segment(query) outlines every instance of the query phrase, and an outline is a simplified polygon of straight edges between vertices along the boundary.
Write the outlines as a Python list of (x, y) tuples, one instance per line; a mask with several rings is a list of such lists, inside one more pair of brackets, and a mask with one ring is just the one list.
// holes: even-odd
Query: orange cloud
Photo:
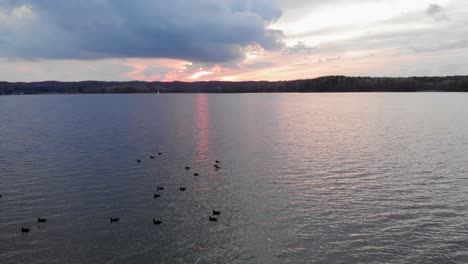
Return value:
[[(392, 76), (397, 74), (394, 65), (398, 65), (417, 62), (418, 57), (409, 55), (402, 55), (396, 56), (392, 50), (372, 50), (357, 52), (328, 53), (312, 54), (303, 52), (289, 53), (282, 51), (267, 52), (261, 49), (250, 48), (244, 60), (238, 63), (235, 67), (216, 64), (210, 67), (198, 67), (193, 63), (188, 61), (172, 59), (127, 59), (122, 63), (132, 69), (124, 74), (125, 78), (134, 80), (153, 81), (207, 81), (211, 80), (232, 81), (254, 81), (265, 80), (274, 81), (313, 78), (328, 75), (369, 75), (374, 76), (378, 73)], [(151, 69), (160, 69), (160, 72), (154, 73)]]

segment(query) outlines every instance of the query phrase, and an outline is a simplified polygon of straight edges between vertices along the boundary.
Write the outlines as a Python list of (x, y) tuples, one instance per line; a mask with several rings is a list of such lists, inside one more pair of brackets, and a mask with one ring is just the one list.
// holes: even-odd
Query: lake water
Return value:
[[(444, 93), (377, 93), (373, 94), (238, 94), (82, 95), (0, 96), (0, 195), (0, 263), (339, 263), (468, 263), (468, 94)], [(222, 211), (217, 222), (207, 221), (213, 209)], [(221, 169), (216, 171), (213, 166), (215, 158), (220, 160)], [(37, 217), (48, 218), (47, 223), (37, 224)], [(109, 217), (120, 217), (120, 222), (111, 224)], [(31, 232), (22, 234), (20, 227), (29, 227)], [(153, 218), (164, 222), (158, 226), (152, 223)], [(157, 192), (156, 185), (165, 186), (164, 190)], [(154, 200), (153, 193), (160, 193), (161, 197)], [(178, 189), (182, 186), (188, 189), (183, 192)]]

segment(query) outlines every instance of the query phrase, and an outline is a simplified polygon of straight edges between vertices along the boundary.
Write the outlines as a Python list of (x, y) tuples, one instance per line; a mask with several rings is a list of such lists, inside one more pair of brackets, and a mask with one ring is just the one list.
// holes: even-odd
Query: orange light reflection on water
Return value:
[(212, 144), (210, 132), (211, 126), (210, 116), (208, 108), (209, 100), (207, 94), (198, 94), (196, 97), (196, 102), (194, 114), (195, 135), (194, 136), (196, 156), (194, 161), (197, 163), (201, 163), (209, 161), (214, 160), (213, 155)]

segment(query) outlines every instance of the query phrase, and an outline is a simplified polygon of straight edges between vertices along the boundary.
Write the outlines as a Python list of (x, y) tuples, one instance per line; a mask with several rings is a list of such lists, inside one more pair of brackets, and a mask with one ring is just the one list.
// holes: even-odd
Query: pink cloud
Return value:
[[(217, 64), (210, 66), (197, 67), (198, 65), (188, 61), (172, 59), (128, 59), (124, 61), (124, 65), (131, 67), (130, 71), (126, 72), (123, 76), (128, 79), (150, 81), (158, 80), (163, 81), (206, 81), (215, 80), (230, 81), (267, 80), (272, 81), (313, 78), (328, 75), (374, 75), (377, 71), (391, 75), (395, 70), (395, 65), (410, 63), (418, 59), (414, 56), (406, 55), (396, 56), (387, 50), (371, 51), (379, 56), (368, 56), (372, 53), (345, 53), (341, 54), (323, 53), (319, 54), (297, 53), (285, 53), (281, 51), (268, 52), (250, 47), (247, 51), (245, 59), (233, 67), (224, 66)], [(148, 74), (147, 71), (152, 68), (164, 69), (164, 72), (156, 74)]]

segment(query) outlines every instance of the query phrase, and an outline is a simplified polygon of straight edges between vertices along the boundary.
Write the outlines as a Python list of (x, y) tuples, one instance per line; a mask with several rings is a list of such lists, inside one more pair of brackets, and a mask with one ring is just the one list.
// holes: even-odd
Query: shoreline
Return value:
[(25, 94), (123, 94), (192, 93), (342, 93), (365, 92), (468, 92), (468, 76), (426, 77), (358, 77), (336, 76), (327, 76), (313, 79), (307, 79), (271, 82), (267, 81), (253, 81), (233, 82), (217, 81), (195, 82), (144, 82), (140, 81), (120, 82), (94, 81), (66, 82), (53, 81), (35, 82), (0, 82), (0, 95)]

